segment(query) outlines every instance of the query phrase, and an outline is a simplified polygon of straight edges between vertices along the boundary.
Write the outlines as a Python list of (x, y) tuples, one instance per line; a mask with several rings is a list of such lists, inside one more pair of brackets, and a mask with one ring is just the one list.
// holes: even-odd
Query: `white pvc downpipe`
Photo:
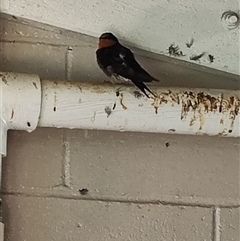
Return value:
[(6, 156), (7, 142), (7, 129), (14, 129), (32, 131), (36, 128), (38, 121), (38, 117), (40, 112), (41, 102), (41, 90), (40, 81), (39, 77), (35, 75), (31, 75), (10, 73), (0, 73), (0, 125), (0, 155), (1, 159)]
[[(39, 77), (35, 75), (31, 75), (11, 73), (0, 73), (0, 186), (1, 188), (2, 170), (2, 157), (5, 157), (7, 153), (7, 133), (8, 129), (25, 130), (30, 132), (36, 129), (40, 112), (41, 106), (41, 85)], [(4, 224), (0, 221), (0, 240), (3, 241), (4, 239)]]
[(7, 130), (11, 129), (20, 130), (25, 130), (29, 132), (35, 130), (37, 126), (41, 108), (41, 83), (39, 77), (36, 75), (32, 75), (12, 73), (4, 73), (0, 72), (0, 92), (1, 96), (0, 100), (1, 128), (1, 139), (0, 152), (2, 156), (6, 156), (6, 148)]

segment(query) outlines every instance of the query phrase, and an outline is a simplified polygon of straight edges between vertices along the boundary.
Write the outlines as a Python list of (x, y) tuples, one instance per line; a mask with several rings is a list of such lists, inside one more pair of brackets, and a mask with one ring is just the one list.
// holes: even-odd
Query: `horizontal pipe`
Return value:
[(98, 84), (77, 82), (42, 80), (42, 103), (41, 112), (38, 125), (44, 127), (72, 128), (109, 130), (143, 132), (168, 133), (202, 135), (200, 134), (227, 136), (232, 137), (239, 137), (239, 112), (240, 100), (239, 91), (217, 90), (173, 88), (168, 89), (157, 86), (151, 86), (151, 89), (156, 93), (158, 97), (149, 99), (141, 94), (134, 86), (129, 85)]
[[(158, 86), (149, 86), (157, 96), (156, 98), (148, 98), (140, 93), (133, 85), (125, 85), (101, 84), (66, 81), (60, 81), (42, 80), (40, 84), (39, 76), (32, 76), (21, 74), (2, 73), (3, 103), (4, 119), (8, 126), (8, 129), (17, 129), (30, 131), (34, 130), (37, 126), (44, 127), (91, 129), (124, 131), (143, 132), (166, 133), (201, 135), (215, 135), (233, 137), (240, 137), (239, 123), (240, 91), (175, 88), (165, 88)], [(14, 108), (14, 115), (12, 115)]]

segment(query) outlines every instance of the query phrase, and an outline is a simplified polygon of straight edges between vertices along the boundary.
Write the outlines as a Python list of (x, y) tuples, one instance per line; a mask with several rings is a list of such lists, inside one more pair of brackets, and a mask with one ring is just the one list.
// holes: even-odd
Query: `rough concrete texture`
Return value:
[(231, 241), (239, 240), (240, 234), (240, 208), (231, 208), (229, 209), (222, 209), (221, 212), (221, 226), (222, 236), (222, 240), (226, 240)]
[[(142, 205), (129, 203), (116, 203), (93, 201), (79, 201), (68, 199), (63, 200), (59, 199), (9, 196), (5, 199), (8, 216), (12, 221), (6, 223), (7, 227), (6, 230), (10, 235), (4, 240), (23, 240), (28, 241), (57, 240), (86, 240), (93, 241), (97, 240), (101, 241), (112, 240), (126, 241), (129, 240), (177, 240), (181, 241), (190, 240), (200, 241), (205, 240), (211, 240), (211, 226), (212, 214), (211, 209), (204, 208), (182, 207), (175, 207), (146, 204)], [(31, 225), (28, 220), (31, 220)]]
[[(2, 191), (3, 203), (3, 221), (5, 225), (5, 241), (72, 240), (149, 240), (220, 241), (239, 240), (240, 174), (239, 139), (201, 136), (189, 136), (111, 132), (105, 131), (70, 130), (40, 128), (31, 133), (16, 131), (8, 131), (8, 155), (3, 161)], [(73, 54), (72, 79), (82, 81), (102, 81), (106, 78), (97, 67), (95, 61), (95, 49), (96, 39), (51, 27), (17, 19), (10, 16), (3, 16), (1, 27), (1, 59), (0, 70), (5, 71), (14, 71), (40, 74), (40, 78), (59, 79), (66, 79), (66, 53), (69, 45), (73, 46)], [(227, 74), (211, 72), (207, 69), (201, 69), (165, 59), (136, 49), (138, 60), (158, 77), (163, 77), (163, 85), (235, 89), (239, 89), (239, 78)], [(86, 187), (89, 191), (84, 196), (78, 191)]]
[[(239, 215), (236, 211), (239, 206), (239, 139), (227, 138), (216, 139), (212, 137), (147, 134), (93, 131), (39, 128), (31, 134), (18, 131), (10, 131), (8, 139), (8, 155), (3, 162), (3, 220), (5, 224), (5, 240), (44, 240), (183, 240), (215, 240), (216, 233), (222, 233), (221, 240), (237, 240), (239, 233)], [(221, 207), (220, 217), (220, 225), (214, 218), (214, 205)], [(78, 191), (86, 187), (89, 191), (84, 196)], [(170, 143), (167, 148), (166, 142)]]
[[(200, 205), (207, 206), (216, 202), (220, 205), (230, 205), (239, 202), (239, 144), (238, 139), (230, 138), (222, 138), (217, 141), (212, 137), (203, 138), (195, 136), (183, 138), (179, 135), (142, 134), (98, 131), (65, 130), (59, 129), (39, 128), (31, 134), (13, 131), (9, 132), (9, 144), (7, 160), (4, 164), (3, 183), (2, 190), (8, 192), (29, 192), (33, 190), (50, 189), (65, 185), (72, 189), (74, 195), (80, 189), (85, 187), (92, 191), (88, 195), (98, 198), (110, 198), (136, 200), (160, 200), (166, 196), (174, 197), (174, 201), (180, 200), (187, 202), (197, 202), (197, 196)], [(17, 173), (24, 173), (23, 177)], [(228, 164), (231, 159), (231, 165)], [(34, 172), (34, 180), (32, 174)]]

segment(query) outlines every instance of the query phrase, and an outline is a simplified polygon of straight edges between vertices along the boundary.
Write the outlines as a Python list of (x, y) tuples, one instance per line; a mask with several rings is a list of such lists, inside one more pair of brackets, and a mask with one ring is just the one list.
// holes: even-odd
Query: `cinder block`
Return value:
[(96, 48), (87, 46), (82, 46), (78, 47), (73, 47), (73, 63), (72, 76), (72, 80), (79, 81), (89, 81), (93, 82), (99, 81), (103, 82), (104, 80), (108, 80), (108, 77), (102, 73), (102, 72), (97, 65), (96, 58), (95, 54)]
[[(90, 195), (95, 198), (125, 199), (160, 200), (170, 196), (177, 200), (187, 198), (187, 201), (194, 199), (205, 205), (205, 199), (211, 203), (221, 200), (223, 205), (225, 200), (239, 202), (239, 181), (238, 140), (233, 138), (217, 138), (194, 136), (186, 136), (136, 133), (125, 133), (105, 131), (64, 130), (45, 128), (39, 128), (30, 134), (25, 132), (15, 131), (10, 131), (8, 138), (8, 154), (3, 163), (3, 190), (12, 191), (35, 188), (48, 188), (63, 184), (62, 179), (65, 172), (64, 165), (63, 130), (68, 138), (70, 150), (70, 176), (68, 180), (73, 188), (73, 192), (77, 193), (79, 189), (86, 187), (90, 190)], [(165, 146), (168, 141), (169, 147)]]
[(1, 13), (1, 23), (0, 27), (1, 41), (8, 42), (14, 41), (15, 42), (41, 43), (43, 44), (50, 45), (66, 46), (70, 45), (75, 46), (90, 46), (94, 47), (94, 44), (96, 44), (96, 38), (79, 33), (63, 29), (37, 22), (17, 17), (17, 18), (7, 14)]
[(65, 80), (65, 58), (67, 47), (55, 46), (51, 46), (42, 44), (32, 43), (26, 43), (14, 42), (12, 43), (1, 43), (1, 49), (0, 53), (1, 57), (0, 71), (24, 73), (35, 74), (39, 75), (40, 78), (45, 79), (52, 79)]
[(233, 208), (231, 209), (222, 209), (221, 212), (221, 241), (236, 241), (240, 240), (240, 208)]
[[(71, 139), (71, 169), (73, 186), (76, 191), (79, 188), (86, 187), (91, 190), (92, 194), (100, 197), (119, 198), (132, 198), (150, 200), (160, 199), (166, 196), (172, 196), (178, 198), (190, 197), (190, 199), (212, 199), (212, 203), (217, 200), (225, 199), (238, 201), (240, 193), (239, 186), (239, 140), (232, 138), (219, 138), (203, 136), (189, 136), (135, 133), (125, 133), (105, 131), (75, 131), (73, 130), (68, 132)], [(165, 145), (168, 141), (169, 145)]]
[(21, 131), (9, 131), (8, 138), (8, 144), (7, 157), (3, 159), (2, 176), (2, 191), (11, 192), (32, 190), (39, 189), (49, 189), (58, 185), (62, 184), (63, 151), (62, 138), (62, 130), (45, 128), (43, 129), (37, 129), (31, 134)]
[(42, 240), (63, 241), (67, 240), (76, 241), (105, 241), (116, 240), (120, 241), (141, 240), (147, 241), (160, 240), (195, 241), (211, 241), (212, 229), (212, 214), (211, 209), (204, 208), (182, 207), (176, 207), (157, 205), (141, 205), (126, 203), (110, 203), (95, 201), (72, 200), (38, 198), (28, 197), (4, 196), (4, 208), (3, 219), (5, 223), (5, 241), (44, 241)]

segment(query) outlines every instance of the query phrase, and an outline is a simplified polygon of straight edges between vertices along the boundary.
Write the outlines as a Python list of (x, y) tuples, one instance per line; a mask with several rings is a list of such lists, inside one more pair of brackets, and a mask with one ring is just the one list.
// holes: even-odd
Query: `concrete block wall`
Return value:
[[(198, 136), (190, 137), (184, 136), (96, 131), (39, 128), (30, 134), (19, 131), (9, 131), (8, 155), (3, 164), (3, 220), (5, 224), (5, 240), (17, 241), (68, 240), (159, 240), (234, 241), (239, 240), (240, 225), (239, 218), (239, 144), (238, 139), (202, 137)], [(78, 191), (84, 188), (89, 190), (84, 196)], [(167, 148), (166, 141), (170, 144)]]
[[(108, 240), (133, 241), (137, 240), (216, 241), (238, 241), (240, 237), (240, 146), (239, 139), (201, 136), (188, 136), (81, 130), (71, 130), (39, 128), (32, 133), (17, 131), (8, 131), (8, 155), (3, 161), (3, 172), (2, 177), (3, 221), (5, 225), (5, 241), (80, 240), (99, 241)], [(66, 54), (68, 46), (73, 46), (73, 60), (71, 79), (89, 81), (97, 80), (101, 81), (105, 78), (95, 64), (95, 39), (59, 29), (7, 16), (2, 16), (1, 23), (1, 70), (32, 73), (39, 74), (41, 78), (58, 79), (65, 79), (67, 75), (66, 66)], [(140, 51), (137, 58), (156, 75), (164, 77), (163, 84), (201, 87), (239, 89), (239, 81), (236, 77), (197, 69), (178, 63), (174, 67), (171, 61), (154, 56), (143, 56)], [(84, 195), (78, 191), (84, 188), (89, 191)]]

